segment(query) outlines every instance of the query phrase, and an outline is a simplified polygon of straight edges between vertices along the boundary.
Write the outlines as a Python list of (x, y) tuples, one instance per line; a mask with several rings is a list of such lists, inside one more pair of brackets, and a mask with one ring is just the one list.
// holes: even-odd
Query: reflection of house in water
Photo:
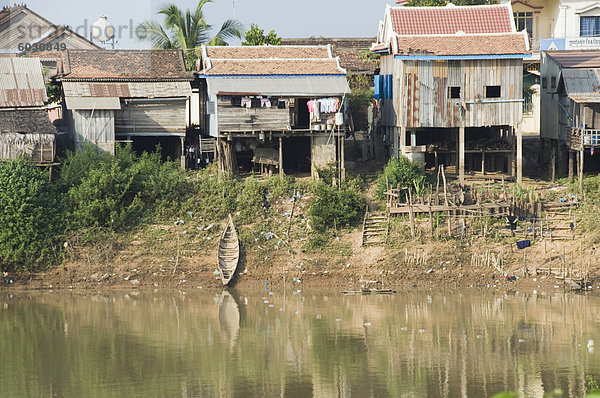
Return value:
[(207, 90), (207, 123), (210, 136), (217, 138), (219, 169), (226, 172), (247, 171), (257, 168), (270, 172), (277, 167), (280, 173), (309, 173), (317, 177), (317, 170), (337, 161), (343, 166), (343, 132), (338, 126), (344, 123), (340, 111), (342, 98), (349, 90), (346, 80), (346, 71), (340, 67), (338, 59), (332, 57), (330, 48), (326, 46), (267, 46), (249, 47), (202, 47), (202, 55), (197, 64), (198, 79), (205, 81)]
[[(384, 21), (380, 23), (377, 41), (371, 50), (381, 54), (380, 73), (375, 82), (376, 97), (381, 99), (382, 123), (394, 147), (393, 155), (401, 154), (417, 161), (440, 162), (455, 164), (462, 184), (466, 170), (507, 172), (520, 178), (522, 170), (521, 166), (522, 78), (523, 59), (528, 50), (528, 39), (525, 32), (516, 33), (510, 5), (468, 6), (457, 7), (449, 5), (445, 7), (387, 7)], [(514, 164), (516, 143), (516, 171)]]
[(47, 99), (46, 90), (40, 60), (36, 58), (25, 58), (8, 57), (0, 59), (0, 160), (7, 159), (14, 159), (24, 155), (34, 162), (41, 165), (50, 165), (54, 161), (55, 153), (55, 139), (56, 129), (49, 120), (47, 112), (43, 107)]
[(183, 52), (179, 50), (97, 50), (93, 51), (69, 50), (64, 53), (63, 64), (57, 79), (62, 83), (65, 100), (65, 115), (77, 147), (89, 142), (108, 152), (113, 153), (115, 141), (130, 141), (135, 151), (153, 151), (157, 144), (161, 145), (164, 156), (173, 159), (183, 158), (183, 148), (189, 117), (189, 100), (191, 96), (191, 73), (186, 71)]

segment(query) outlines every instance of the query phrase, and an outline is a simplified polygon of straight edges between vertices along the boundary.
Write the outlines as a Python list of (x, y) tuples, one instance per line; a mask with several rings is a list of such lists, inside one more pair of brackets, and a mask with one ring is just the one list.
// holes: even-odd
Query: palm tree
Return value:
[(203, 44), (212, 45), (227, 45), (227, 40), (242, 37), (244, 31), (243, 26), (238, 20), (229, 19), (224, 22), (215, 36), (211, 38), (212, 25), (207, 24), (202, 9), (205, 4), (214, 0), (200, 0), (194, 13), (188, 9), (184, 12), (174, 3), (167, 4), (157, 12), (165, 16), (164, 27), (156, 21), (145, 21), (138, 26), (139, 39), (150, 41), (155, 49), (183, 49), (185, 53), (188, 67), (192, 67), (196, 53), (196, 49)]

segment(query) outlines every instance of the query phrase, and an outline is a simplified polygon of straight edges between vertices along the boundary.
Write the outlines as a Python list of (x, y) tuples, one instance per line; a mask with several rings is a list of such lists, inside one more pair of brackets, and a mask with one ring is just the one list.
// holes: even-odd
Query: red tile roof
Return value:
[(440, 56), (459, 55), (491, 55), (514, 54), (523, 54), (527, 53), (528, 39), (522, 31), (518, 33), (502, 34), (470, 35), (449, 35), (427, 36), (397, 36), (396, 40), (398, 47), (397, 55), (415, 55), (419, 54)]
[(192, 80), (192, 73), (187, 71), (182, 50), (68, 50), (64, 52), (62, 74), (61, 79), (66, 80), (84, 80), (121, 81), (125, 80), (146, 81)]
[(353, 72), (367, 72), (372, 73), (377, 67), (377, 63), (372, 60), (365, 60), (360, 58), (361, 51), (368, 50), (376, 39), (375, 37), (359, 38), (336, 38), (314, 37), (308, 38), (282, 38), (282, 43), (286, 45), (306, 46), (309, 45), (328, 45), (331, 47), (333, 56), (340, 58), (340, 64), (343, 68)]
[(326, 46), (243, 46), (239, 47), (227, 46), (205, 46), (208, 58), (223, 59), (266, 59), (270, 58), (287, 59), (316, 58), (330, 58), (329, 48)]
[(335, 75), (346, 74), (345, 70), (340, 67), (337, 59), (332, 57), (328, 46), (270, 46), (212, 47), (204, 46), (203, 51), (203, 56), (197, 66), (199, 73), (207, 75), (251, 75), (256, 76), (279, 75)]
[(211, 60), (211, 68), (203, 72), (205, 75), (251, 75), (256, 76), (279, 75), (335, 75), (346, 74), (345, 70), (339, 68), (336, 59), (303, 59), (299, 60), (269, 59), (255, 59), (251, 60)]
[(513, 16), (509, 7), (505, 5), (490, 5), (486, 6), (457, 6), (435, 7), (390, 7), (393, 29), (398, 35), (420, 35), (443, 34), (453, 34), (459, 31), (469, 34), (484, 33), (500, 33), (513, 32)]

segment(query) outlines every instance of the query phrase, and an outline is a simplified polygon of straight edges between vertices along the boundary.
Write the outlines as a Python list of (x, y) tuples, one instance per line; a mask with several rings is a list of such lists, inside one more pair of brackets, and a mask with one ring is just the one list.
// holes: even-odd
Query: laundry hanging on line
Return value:
[(307, 104), (309, 112), (313, 113), (317, 113), (318, 110), (322, 113), (334, 113), (338, 111), (341, 101), (339, 98), (322, 98), (324, 99), (312, 100), (308, 101)]

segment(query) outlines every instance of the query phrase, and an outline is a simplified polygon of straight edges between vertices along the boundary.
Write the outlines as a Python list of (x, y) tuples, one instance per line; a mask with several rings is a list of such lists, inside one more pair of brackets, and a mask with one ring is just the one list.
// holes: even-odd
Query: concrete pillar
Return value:
[(417, 146), (417, 133), (414, 129), (412, 132), (411, 130), (411, 146)]
[(516, 174), (518, 184), (522, 184), (523, 161), (523, 155), (522, 132), (522, 128), (520, 123), (516, 128), (516, 141), (517, 155), (516, 163), (517, 169)]
[(465, 181), (465, 128), (460, 126), (459, 131), (459, 135), (458, 156), (458, 164), (459, 168), (458, 172), (459, 176), (459, 182), (462, 187)]

